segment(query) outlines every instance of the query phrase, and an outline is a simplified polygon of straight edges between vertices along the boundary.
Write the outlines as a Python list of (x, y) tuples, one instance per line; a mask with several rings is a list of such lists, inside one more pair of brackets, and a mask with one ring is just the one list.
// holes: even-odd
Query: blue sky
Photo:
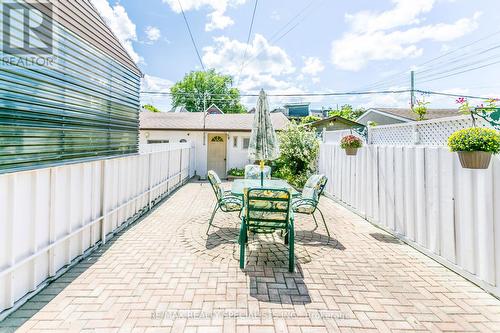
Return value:
[[(410, 67), (416, 70), (416, 85), (417, 89), (486, 96), (500, 96), (500, 83), (496, 79), (500, 73), (500, 64), (444, 78), (440, 77), (492, 63), (499, 59), (500, 49), (493, 48), (500, 44), (500, 0), (358, 0), (354, 1), (328, 0), (259, 0), (249, 45), (245, 45), (255, 0), (181, 0), (205, 66), (234, 76), (237, 85), (243, 93), (258, 91), (261, 87), (272, 93), (289, 93), (397, 89), (408, 89)], [(148, 90), (167, 91), (170, 85), (183, 77), (186, 72), (201, 68), (186, 28), (177, 0), (92, 0), (101, 14), (125, 45), (145, 74), (143, 87)], [(317, 97), (311, 98), (275, 97), (270, 100), (273, 105), (289, 102), (306, 101), (317, 107), (348, 103), (358, 106), (408, 106), (408, 94), (355, 97)], [(432, 107), (453, 106), (454, 99), (426, 96)], [(163, 109), (169, 109), (169, 102), (167, 98), (145, 97), (143, 101), (159, 105)], [(244, 101), (250, 107), (255, 101), (247, 97)], [(481, 40), (468, 47), (462, 46)], [(429, 64), (424, 63), (441, 56)], [(246, 64), (242, 67), (245, 52)]]

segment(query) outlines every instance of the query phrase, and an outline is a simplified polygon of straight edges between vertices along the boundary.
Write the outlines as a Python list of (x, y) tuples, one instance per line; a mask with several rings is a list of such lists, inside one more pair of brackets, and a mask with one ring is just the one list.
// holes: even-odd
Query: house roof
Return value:
[[(362, 115), (357, 119), (358, 121), (370, 113), (370, 111), (381, 113), (390, 116), (403, 120), (414, 121), (419, 117), (408, 108), (370, 108)], [(453, 109), (428, 109), (425, 118), (428, 119), (434, 119), (448, 117), (457, 116), (457, 108)]]
[(284, 106), (285, 108), (290, 107), (307, 106), (308, 106), (312, 103), (307, 102), (303, 103), (299, 102), (295, 103), (290, 103), (284, 104)]
[(340, 122), (349, 125), (353, 127), (365, 127), (364, 125), (348, 119), (338, 116), (333, 116), (327, 118), (315, 121), (311, 123), (307, 124), (307, 126), (313, 127), (317, 127), (325, 124), (329, 124), (333, 122)]
[(217, 105), (213, 104), (212, 104), (204, 111), (210, 114), (224, 114), (224, 113)]
[[(147, 112), (140, 112), (140, 130), (190, 130), (195, 131), (204, 129), (203, 122), (204, 113), (198, 112), (169, 113), (163, 112), (157, 113)], [(210, 131), (250, 131), (252, 129), (254, 114), (207, 114), (205, 124), (205, 130)], [(270, 114), (273, 125), (276, 130), (282, 130), (289, 124), (289, 120), (281, 113)]]

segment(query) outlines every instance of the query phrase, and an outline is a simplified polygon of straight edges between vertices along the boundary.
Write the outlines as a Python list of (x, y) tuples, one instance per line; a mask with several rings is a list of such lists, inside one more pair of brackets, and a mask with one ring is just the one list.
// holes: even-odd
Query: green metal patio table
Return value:
[(265, 180), (263, 182), (263, 186), (261, 186), (261, 180), (251, 179), (236, 179), (232, 184), (231, 190), (231, 194), (243, 198), (244, 194), (244, 188), (255, 188), (278, 189), (287, 189), (290, 193), (292, 197), (296, 197), (300, 195), (300, 193), (284, 180), (279, 179)]

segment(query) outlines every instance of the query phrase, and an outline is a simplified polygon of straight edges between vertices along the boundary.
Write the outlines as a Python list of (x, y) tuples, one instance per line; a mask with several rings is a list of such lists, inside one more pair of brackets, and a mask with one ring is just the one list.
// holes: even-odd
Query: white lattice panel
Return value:
[[(369, 129), (370, 144), (381, 145), (415, 145), (438, 146), (446, 146), (448, 138), (455, 131), (473, 126), (470, 116), (460, 116), (431, 120), (391, 125), (373, 127)], [(492, 127), (484, 120), (479, 117), (476, 121), (476, 126), (485, 127)]]
[(371, 144), (382, 145), (386, 144), (395, 145), (410, 145), (414, 144), (414, 126), (410, 124), (406, 123), (401, 125), (380, 126), (374, 127), (369, 128), (369, 139)]
[[(416, 128), (420, 139), (418, 144), (433, 146), (443, 146), (447, 145), (448, 137), (455, 131), (473, 126), (472, 121), (470, 117), (462, 117), (458, 118), (454, 118), (449, 120), (420, 123), (417, 123)], [(486, 121), (481, 118), (476, 120), (476, 126), (481, 127), (488, 127), (489, 125)]]

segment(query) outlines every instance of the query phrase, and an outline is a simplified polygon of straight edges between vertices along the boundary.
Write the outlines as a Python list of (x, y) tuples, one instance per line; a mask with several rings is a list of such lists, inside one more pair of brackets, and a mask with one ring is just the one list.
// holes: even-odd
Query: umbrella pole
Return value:
[(260, 163), (260, 169), (261, 187), (263, 187), (264, 173), (264, 160), (261, 160)]

